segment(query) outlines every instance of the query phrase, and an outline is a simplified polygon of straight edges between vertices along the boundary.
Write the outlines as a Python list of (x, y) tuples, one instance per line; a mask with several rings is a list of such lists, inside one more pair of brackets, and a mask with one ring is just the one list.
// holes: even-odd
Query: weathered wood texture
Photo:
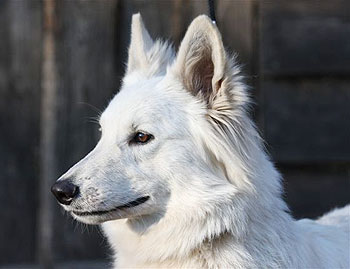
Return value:
[(0, 128), (0, 201), (1, 205), (0, 216), (0, 264), (7, 262), (20, 262), (33, 261), (35, 256), (36, 219), (38, 196), (37, 188), (38, 178), (38, 163), (40, 90), (41, 46), (41, 6), (39, 2), (3, 0), (0, 4)]
[(350, 19), (349, 2), (340, 0), (328, 1), (261, 1), (261, 61), (262, 74), (273, 76), (296, 76), (337, 74), (344, 75), (348, 75), (350, 71)]
[(295, 1), (291, 2), (269, 1), (261, 1), (260, 6), (260, 69), (262, 77), (260, 89), (262, 93), (264, 126), (267, 142), (271, 145), (273, 156), (277, 161), (284, 162), (302, 163), (350, 161), (350, 145), (349, 141), (350, 129), (349, 119), (350, 113), (349, 107), (350, 95), (349, 81), (350, 67), (350, 5), (348, 1)]
[(314, 162), (344, 162), (349, 161), (350, 157), (349, 143), (350, 135), (350, 128), (349, 124), (350, 114), (350, 81), (329, 78), (315, 79), (304, 79), (299, 79), (275, 81), (264, 81), (262, 88), (265, 98), (264, 116), (265, 120), (265, 137), (271, 147), (271, 152), (276, 159), (281, 162), (295, 162), (299, 163)]
[[(42, 197), (46, 187), (42, 183), (49, 185), (72, 165), (93, 148), (98, 138), (97, 126), (91, 122), (108, 103), (118, 89), (123, 72), (129, 40), (131, 15), (140, 11), (153, 38), (171, 38), (175, 46), (179, 45), (188, 25), (195, 16), (207, 12), (207, 0), (72, 0), (55, 1), (53, 38), (54, 44), (53, 61), (55, 92), (54, 107), (45, 104), (47, 89), (46, 80), (51, 83), (45, 68), (49, 53), (45, 53), (45, 35), (44, 1), (1, 0), (0, 6), (0, 144), (0, 200), (3, 209), (0, 213), (0, 265), (14, 263), (35, 263), (38, 257), (45, 268), (49, 268), (50, 263), (67, 262), (71, 260), (107, 260), (107, 245), (97, 228), (86, 228), (63, 214), (53, 197)], [(225, 46), (238, 54), (249, 83), (255, 87), (251, 93), (256, 104), (254, 112), (273, 157), (285, 178), (286, 198), (295, 217), (314, 217), (331, 208), (349, 203), (350, 165), (349, 84), (350, 62), (349, 55), (350, 1), (295, 1), (221, 0), (216, 2), (218, 26), (222, 33)], [(47, 113), (52, 113), (55, 120), (53, 127), (54, 135), (49, 129)], [(55, 142), (44, 151), (46, 138)], [(49, 210), (53, 216), (42, 216)]]
[(252, 75), (255, 71), (253, 66), (254, 64), (253, 54), (255, 38), (253, 34), (254, 32), (254, 22), (253, 18), (254, 12), (254, 1), (248, 0), (239, 0), (235, 1), (225, 0), (223, 1), (217, 1), (217, 24), (222, 34), (225, 46), (229, 52), (238, 54), (237, 60), (242, 67), (246, 75)]
[(261, 127), (273, 158), (281, 168), (286, 190), (286, 199), (295, 217), (316, 217), (333, 208), (344, 206), (350, 202), (349, 192), (350, 186), (350, 122), (350, 110), (349, 106), (350, 98), (350, 41), (350, 2), (346, 1), (258, 1), (258, 35), (257, 46), (258, 50), (259, 90), (258, 102), (260, 114), (263, 123)]
[(350, 177), (348, 165), (335, 165), (327, 166), (323, 165), (303, 166), (288, 166), (282, 165), (279, 167), (284, 178), (285, 196), (292, 213), (297, 219), (304, 218), (316, 218), (335, 208), (339, 208), (349, 204)]
[[(59, 122), (58, 135), (56, 141), (57, 171), (56, 178), (51, 178), (52, 182), (72, 165), (88, 153), (94, 146), (98, 139), (98, 126), (93, 122), (99, 116), (99, 112), (107, 105), (108, 101), (117, 91), (120, 76), (117, 66), (121, 64), (118, 60), (120, 55), (116, 49), (117, 38), (120, 29), (116, 23), (118, 19), (118, 2), (113, 0), (99, 1), (88, 1), (58, 1), (57, 9), (56, 58), (56, 63), (58, 71), (57, 121)], [(53, 252), (55, 261), (63, 261), (77, 259), (94, 259), (108, 255), (102, 235), (97, 232), (97, 228), (88, 228), (94, 232), (83, 233), (84, 228), (80, 228), (78, 224), (74, 224), (71, 218), (65, 217), (61, 214), (55, 214), (53, 224)], [(52, 196), (52, 198), (57, 213), (59, 209), (56, 202)], [(85, 247), (92, 244), (101, 246), (97, 248)]]

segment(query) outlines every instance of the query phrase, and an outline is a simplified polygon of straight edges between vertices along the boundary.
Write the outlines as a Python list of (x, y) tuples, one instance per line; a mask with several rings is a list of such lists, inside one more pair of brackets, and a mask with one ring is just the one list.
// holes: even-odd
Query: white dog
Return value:
[(52, 190), (61, 204), (76, 220), (90, 224), (102, 224), (103, 229), (114, 251), (116, 268), (334, 268), (349, 268), (349, 247), (350, 206), (326, 215), (317, 221), (307, 220), (295, 221), (288, 212), (288, 208), (282, 198), (281, 178), (264, 150), (262, 141), (248, 113), (249, 98), (235, 62), (227, 56), (217, 27), (204, 15), (195, 19), (189, 27), (176, 56), (169, 45), (151, 39), (138, 13), (132, 17), (132, 30), (127, 69), (120, 92), (113, 99), (100, 118), (101, 138), (94, 150), (72, 168), (55, 183)]

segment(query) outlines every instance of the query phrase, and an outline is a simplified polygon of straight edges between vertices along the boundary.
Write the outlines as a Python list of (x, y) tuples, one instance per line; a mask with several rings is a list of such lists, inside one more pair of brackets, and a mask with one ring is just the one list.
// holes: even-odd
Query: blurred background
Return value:
[[(131, 14), (140, 11), (152, 37), (170, 38), (177, 46), (193, 18), (202, 13), (208, 14), (207, 1), (191, 0), (158, 1), (144, 0), (54, 0), (46, 1), (24, 0), (0, 0), (0, 7), (0, 263), (0, 268), (50, 268), (108, 268), (110, 253), (106, 241), (97, 227), (88, 227), (78, 224), (62, 212), (50, 192), (50, 185), (64, 172), (93, 148), (98, 138), (98, 127), (92, 121), (118, 90), (123, 73), (129, 39)], [(255, 102), (253, 115), (267, 144), (268, 149), (285, 179), (285, 197), (295, 218), (309, 217), (314, 218), (335, 207), (340, 207), (350, 202), (350, 1), (302, 1), (216, 0), (217, 23), (228, 51), (237, 51)]]

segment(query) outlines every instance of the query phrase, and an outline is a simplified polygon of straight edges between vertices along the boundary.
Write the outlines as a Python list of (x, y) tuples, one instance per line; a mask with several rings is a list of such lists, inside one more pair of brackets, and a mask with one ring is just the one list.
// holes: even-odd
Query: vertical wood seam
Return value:
[(45, 268), (51, 268), (53, 265), (52, 227), (53, 213), (52, 206), (53, 202), (49, 189), (57, 173), (55, 147), (56, 143), (57, 117), (57, 104), (56, 100), (57, 94), (57, 69), (55, 59), (55, 29), (56, 19), (55, 14), (56, 0), (47, 0), (43, 2), (43, 40), (42, 63), (41, 90), (41, 104), (40, 127), (40, 163), (39, 194), (38, 227), (37, 256), (40, 265)]

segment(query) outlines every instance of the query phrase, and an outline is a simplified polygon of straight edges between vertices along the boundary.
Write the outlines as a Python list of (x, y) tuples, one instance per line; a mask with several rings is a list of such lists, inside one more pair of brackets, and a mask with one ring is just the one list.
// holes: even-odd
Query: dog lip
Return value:
[(122, 209), (130, 208), (135, 207), (144, 203), (151, 197), (147, 196), (144, 196), (132, 201), (122, 205), (110, 210), (105, 210), (88, 212), (74, 211), (72, 211), (72, 213), (78, 216), (88, 216), (97, 215), (101, 215), (109, 213)]

